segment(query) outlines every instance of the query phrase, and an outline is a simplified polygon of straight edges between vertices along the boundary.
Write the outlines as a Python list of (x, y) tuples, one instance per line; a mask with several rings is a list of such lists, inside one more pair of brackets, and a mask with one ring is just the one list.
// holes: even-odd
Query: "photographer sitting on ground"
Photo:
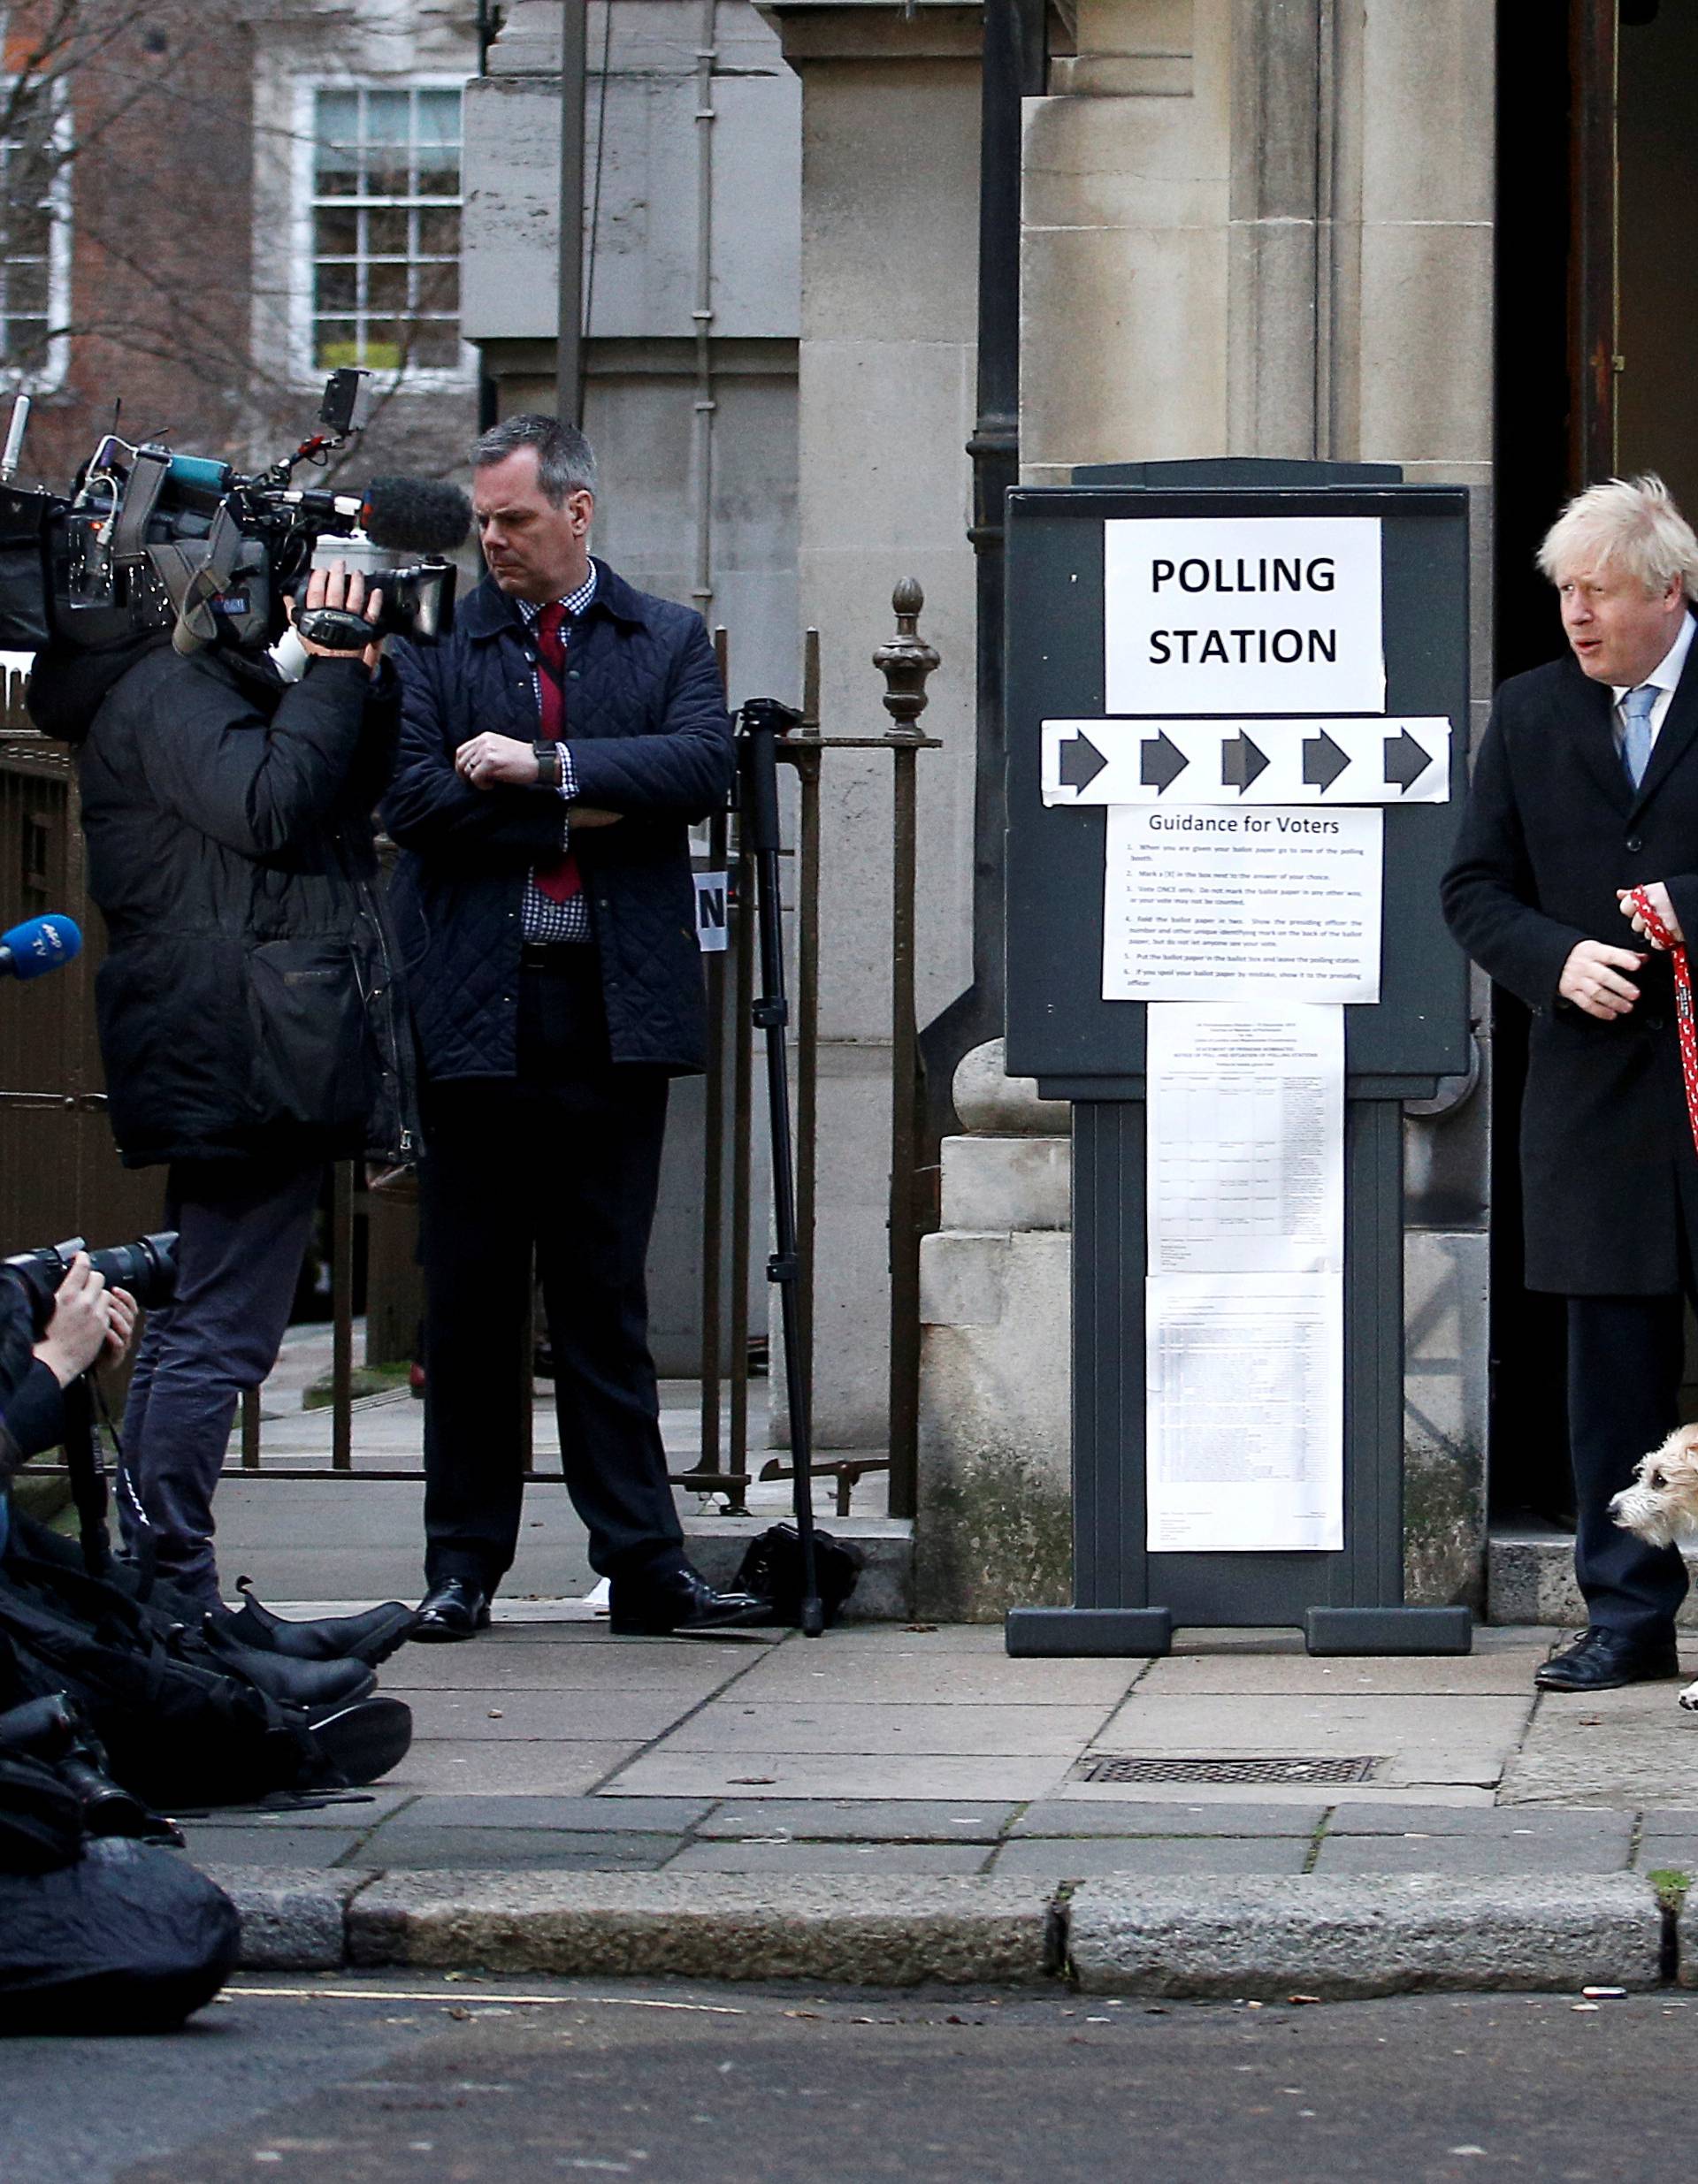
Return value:
[[(385, 912), (377, 888), (372, 811), (390, 774), (398, 720), (392, 676), (377, 654), (302, 642), (310, 661), (301, 682), (287, 686), (259, 644), (238, 643), (228, 616), (215, 644), (183, 656), (162, 628), (103, 652), (54, 642), (38, 655), (27, 697), (42, 731), (78, 745), (89, 892), (103, 914), (111, 949), (96, 981), (98, 1026), (114, 1132), (126, 1165), (167, 1165), (165, 1225), (181, 1232), (175, 1301), (148, 1317), (124, 1420), (127, 1462), (154, 1534), (159, 1577), (206, 1607), (218, 1602), (211, 1504), (241, 1390), (262, 1382), (276, 1361), (328, 1158), (409, 1152), (410, 1076)], [(340, 565), (313, 573), (306, 601), (377, 615), (380, 599)]]
[(60, 1444), (64, 1434), (63, 1389), (97, 1362), (119, 1363), (127, 1350), (135, 1322), (135, 1303), (125, 1289), (111, 1288), (83, 1252), (77, 1253), (60, 1286), (50, 1320), (40, 1339), (31, 1343), (32, 1330), (19, 1293), (6, 1286), (0, 1293), (8, 1324), (0, 1331), (0, 1554), (4, 1552), (10, 1531), (9, 1490), (11, 1479), (29, 1458)]

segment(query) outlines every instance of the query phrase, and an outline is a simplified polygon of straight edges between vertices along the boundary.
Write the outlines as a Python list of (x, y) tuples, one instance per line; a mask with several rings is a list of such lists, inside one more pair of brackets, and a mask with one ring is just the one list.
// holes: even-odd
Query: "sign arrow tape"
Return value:
[(1141, 752), (1141, 780), (1143, 786), (1154, 786), (1160, 795), (1189, 764), (1189, 759), (1163, 730), (1154, 738), (1143, 740)]
[(1350, 755), (1322, 729), (1317, 737), (1304, 739), (1303, 749), (1303, 779), (1306, 785), (1318, 786), (1324, 793), (1350, 764)]
[(1268, 757), (1245, 733), (1240, 732), (1236, 737), (1221, 743), (1221, 780), (1223, 787), (1235, 787), (1242, 794), (1252, 786), (1269, 764)]
[(1432, 753), (1406, 729), (1401, 729), (1396, 737), (1388, 736), (1384, 738), (1384, 775), (1387, 783), (1396, 783), (1404, 795), (1420, 778), (1432, 762)]
[(1109, 762), (1082, 730), (1076, 730), (1060, 747), (1058, 762), (1059, 777), (1062, 785), (1082, 794)]

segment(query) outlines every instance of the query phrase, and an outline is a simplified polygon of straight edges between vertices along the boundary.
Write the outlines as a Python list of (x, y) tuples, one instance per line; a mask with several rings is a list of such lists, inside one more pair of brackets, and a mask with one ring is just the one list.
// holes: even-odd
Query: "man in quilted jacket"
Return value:
[(517, 1542), (524, 1447), (524, 1369), (534, 1249), (555, 1367), (562, 1468), (598, 1572), (610, 1579), (612, 1628), (625, 1635), (707, 1630), (758, 1618), (762, 1604), (712, 1589), (686, 1562), (659, 1431), (654, 1369), (647, 1348), (645, 1275), (670, 1077), (702, 1068), (707, 1029), (686, 828), (724, 799), (732, 770), (730, 733), (713, 652), (695, 612), (637, 591), (587, 550), (596, 488), (593, 454), (579, 431), (544, 416), (508, 418), (474, 444), (474, 506), (487, 570), (441, 645), (395, 648), (404, 700), (400, 760), (383, 817), (402, 851), (390, 897), (412, 989), (424, 1076), (422, 1230), (425, 1286), (425, 1591), (416, 1638), (468, 1639), (482, 1628)]

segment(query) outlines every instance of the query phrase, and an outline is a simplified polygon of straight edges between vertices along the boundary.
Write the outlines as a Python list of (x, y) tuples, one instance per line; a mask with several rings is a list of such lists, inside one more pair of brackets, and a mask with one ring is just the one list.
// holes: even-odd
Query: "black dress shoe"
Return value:
[(378, 1780), (404, 1759), (413, 1739), (411, 1710), (403, 1701), (377, 1694), (338, 1708), (316, 1710), (309, 1715), (310, 1737), (317, 1761), (312, 1780), (316, 1788), (355, 1787)]
[(1544, 1662), (1535, 1673), (1535, 1685), (1541, 1690), (1592, 1693), (1640, 1682), (1678, 1678), (1681, 1673), (1675, 1640), (1645, 1643), (1594, 1626)]
[(449, 1577), (432, 1585), (420, 1604), (410, 1636), (415, 1641), (447, 1642), (470, 1639), (490, 1624), (490, 1598), (470, 1579)]
[(746, 1592), (718, 1591), (687, 1564), (677, 1570), (612, 1582), (609, 1605), (611, 1630), (616, 1635), (691, 1635), (760, 1624), (773, 1619), (770, 1603)]

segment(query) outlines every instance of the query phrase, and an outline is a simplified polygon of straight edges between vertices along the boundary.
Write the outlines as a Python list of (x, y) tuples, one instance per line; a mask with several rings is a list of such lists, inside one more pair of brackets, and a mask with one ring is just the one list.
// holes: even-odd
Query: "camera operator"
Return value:
[(20, 1294), (8, 1287), (1, 1294), (7, 1322), (0, 1336), (0, 1554), (4, 1554), (10, 1529), (8, 1495), (11, 1478), (30, 1457), (60, 1444), (64, 1435), (63, 1389), (96, 1363), (120, 1363), (132, 1339), (136, 1316), (134, 1300), (122, 1288), (110, 1287), (84, 1252), (77, 1253), (59, 1286), (50, 1319), (39, 1340), (29, 1342), (33, 1330)]
[[(324, 1162), (370, 1151), (390, 1159), (411, 1152), (410, 1075), (377, 873), (371, 813), (391, 770), (399, 717), (393, 676), (374, 646), (344, 652), (302, 640), (310, 662), (300, 682), (287, 685), (257, 640), (240, 642), (246, 601), (233, 598), (215, 642), (185, 655), (158, 630), (101, 651), (54, 641), (37, 656), (27, 701), (38, 727), (78, 745), (89, 891), (105, 919), (110, 951), (96, 977), (96, 1012), (113, 1129), (126, 1165), (166, 1165), (166, 1225), (181, 1232), (176, 1298), (148, 1317), (124, 1420), (127, 1463), (153, 1531), (159, 1577), (210, 1607), (218, 1599), (211, 1503), (240, 1392), (262, 1381), (274, 1364), (319, 1197)], [(381, 597), (340, 565), (314, 572), (305, 602), (378, 617)]]

